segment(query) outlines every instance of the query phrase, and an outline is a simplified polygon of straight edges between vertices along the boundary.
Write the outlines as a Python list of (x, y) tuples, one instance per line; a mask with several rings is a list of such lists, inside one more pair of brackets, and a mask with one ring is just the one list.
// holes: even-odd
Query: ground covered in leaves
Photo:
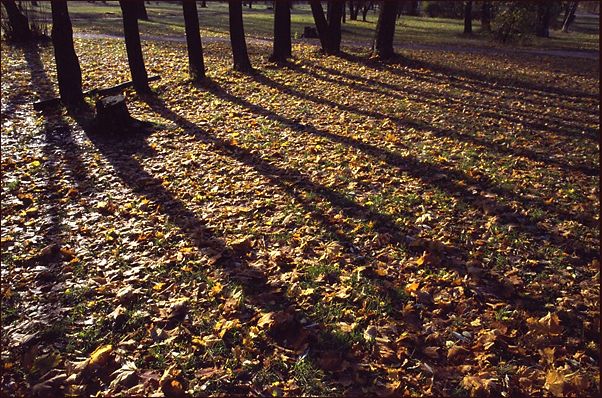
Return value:
[[(8, 395), (54, 395), (59, 392), (105, 396), (153, 395), (160, 396), (239, 394), (252, 395), (431, 394), (464, 396), (486, 394), (599, 395), (599, 110), (597, 61), (407, 50), (397, 63), (381, 64), (351, 50), (341, 57), (323, 57), (312, 46), (295, 46), (295, 61), (281, 68), (266, 61), (270, 48), (255, 44), (249, 49), (257, 72), (249, 76), (231, 72), (228, 44), (215, 42), (205, 47), (208, 82), (196, 85), (187, 80), (185, 44), (153, 42), (144, 44), (148, 73), (161, 76), (148, 97), (127, 92), (129, 110), (143, 123), (135, 134), (114, 136), (92, 129), (90, 109), (34, 111), (31, 102), (55, 94), (55, 74), (51, 46), (2, 47), (2, 392)], [(124, 44), (119, 40), (76, 40), (86, 90), (129, 81)]]

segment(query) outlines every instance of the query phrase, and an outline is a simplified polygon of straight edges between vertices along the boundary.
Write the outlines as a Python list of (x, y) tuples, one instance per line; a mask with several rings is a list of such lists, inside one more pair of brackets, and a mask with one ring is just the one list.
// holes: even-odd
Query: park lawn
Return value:
[[(558, 30), (551, 30), (551, 38), (547, 39), (531, 37), (504, 45), (493, 40), (489, 34), (480, 31), (479, 21), (475, 20), (473, 23), (474, 35), (463, 35), (463, 20), (455, 19), (403, 16), (397, 23), (395, 42), (401, 45), (410, 44), (497, 48), (508, 50), (518, 47), (531, 48), (598, 51), (599, 47), (599, 20), (590, 16), (578, 15), (571, 33), (564, 33)], [(117, 1), (110, 1), (105, 4), (99, 3), (75, 2), (68, 4), (75, 31), (94, 32), (115, 35), (122, 35), (123, 31), (120, 8)], [(140, 33), (152, 36), (184, 36), (184, 28), (182, 10), (179, 4), (163, 2), (153, 2), (146, 6), (150, 21), (140, 21)], [(228, 36), (228, 3), (218, 2), (208, 2), (208, 8), (199, 8), (201, 29), (203, 37)], [(246, 33), (248, 37), (261, 38), (270, 38), (273, 33), (273, 10), (269, 9), (263, 4), (255, 4), (252, 9), (244, 8), (243, 14)], [(343, 41), (360, 44), (368, 49), (371, 45), (378, 16), (372, 9), (368, 14), (367, 22), (359, 21), (348, 20), (343, 26)], [(293, 9), (291, 18), (293, 39), (300, 38), (305, 26), (315, 26), (309, 6), (305, 4), (296, 4)], [(45, 18), (49, 20), (49, 6), (40, 7)]]
[[(204, 46), (209, 79), (200, 85), (188, 81), (185, 43), (144, 42), (148, 73), (162, 76), (149, 97), (126, 91), (131, 115), (150, 124), (128, 137), (109, 137), (89, 129), (90, 110), (33, 112), (32, 101), (57, 94), (51, 46), (2, 49), (2, 390), (7, 394), (25, 393), (37, 383), (66, 386), (66, 392), (104, 396), (148, 395), (159, 390), (172, 397), (186, 389), (193, 394), (343, 395), (349, 394), (469, 395), (473, 394), (599, 394), (599, 69), (597, 61), (538, 56), (502, 56), (407, 50), (399, 63), (380, 64), (360, 54), (324, 57), (313, 46), (294, 45), (295, 60), (282, 69), (266, 61), (270, 47), (251, 43), (249, 52), (258, 72), (250, 76), (231, 71), (228, 43), (212, 42)], [(76, 39), (86, 89), (111, 86), (129, 79), (124, 43), (118, 39)], [(69, 379), (43, 381), (49, 369)]]

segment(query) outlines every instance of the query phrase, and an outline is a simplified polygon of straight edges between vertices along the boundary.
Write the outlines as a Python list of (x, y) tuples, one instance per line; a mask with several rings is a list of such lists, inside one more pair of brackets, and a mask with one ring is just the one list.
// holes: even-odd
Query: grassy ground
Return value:
[[(474, 21), (475, 34), (468, 36), (463, 35), (463, 21), (451, 19), (403, 16), (399, 21), (396, 31), (396, 43), (430, 44), (493, 47), (501, 45), (491, 40), (490, 35), (479, 32), (479, 21)], [(598, 50), (599, 45), (598, 32), (598, 19), (592, 16), (578, 15), (572, 33), (564, 33), (553, 30), (551, 39), (531, 38), (519, 46), (553, 49), (567, 49)], [(95, 5), (85, 2), (74, 2), (68, 6), (76, 30), (116, 34), (122, 34), (122, 26), (119, 18), (121, 13), (117, 2), (108, 2), (104, 5), (98, 1)], [(152, 2), (147, 8), (150, 21), (140, 21), (142, 32), (151, 35), (184, 35), (182, 12), (179, 5), (162, 2)], [(244, 8), (244, 19), (246, 34), (251, 37), (267, 38), (272, 36), (273, 28), (273, 10), (267, 9), (264, 4), (255, 4), (252, 9)], [(203, 36), (227, 35), (228, 31), (227, 4), (219, 2), (208, 2), (208, 7), (199, 11), (202, 32)], [(373, 38), (377, 15), (370, 10), (367, 22), (349, 20), (343, 26), (343, 40), (355, 42), (370, 43)], [(292, 15), (292, 30), (294, 38), (300, 37), (305, 26), (315, 26), (308, 5), (295, 5)], [(94, 24), (88, 23), (94, 17)]]
[[(423, 395), (595, 395), (599, 394), (599, 67), (597, 61), (540, 56), (459, 54), (442, 51), (408, 50), (402, 63), (379, 64), (352, 52), (339, 57), (321, 57), (312, 46), (295, 45), (295, 61), (281, 69), (267, 62), (267, 47), (250, 45), (250, 55), (258, 73), (248, 76), (231, 72), (228, 43), (208, 42), (205, 52), (209, 81), (193, 85), (188, 78), (184, 43), (144, 42), (148, 71), (163, 76), (148, 97), (126, 92), (132, 116), (150, 124), (127, 137), (112, 137), (90, 128), (90, 110), (33, 112), (31, 101), (57, 93), (51, 47), (2, 47), (2, 390), (5, 395), (31, 395), (31, 389), (104, 396), (203, 394), (287, 395), (396, 394)], [(76, 44), (87, 89), (119, 83), (130, 79), (122, 41), (77, 39)]]

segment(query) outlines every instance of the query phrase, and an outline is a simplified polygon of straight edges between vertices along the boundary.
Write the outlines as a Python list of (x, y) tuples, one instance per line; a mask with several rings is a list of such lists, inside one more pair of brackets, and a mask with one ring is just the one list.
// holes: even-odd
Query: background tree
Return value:
[(470, 0), (465, 2), (464, 13), (464, 34), (471, 34), (472, 32), (472, 1)]
[(360, 7), (359, 4), (360, 2), (356, 0), (349, 0), (349, 3), (348, 1), (349, 6), (350, 20), (357, 20), (358, 15)]
[[(14, 0), (0, 0), (6, 10), (8, 18), (8, 29), (4, 29), (6, 34), (10, 39), (17, 41), (26, 41), (32, 38), (32, 34), (27, 17), (20, 11)], [(5, 28), (4, 23), (2, 28)]]
[(148, 76), (145, 67), (142, 51), (137, 18), (138, 5), (130, 0), (120, 0), (119, 2), (122, 12), (124, 29), (124, 33), (127, 55), (134, 88), (138, 92), (149, 92), (150, 88), (148, 85)]
[(229, 0), (229, 21), (230, 37), (233, 56), (234, 69), (238, 71), (245, 72), (251, 71), (252, 67), (248, 55), (244, 32), (242, 12), (242, 2), (235, 0)]
[(324, 15), (324, 12), (320, 0), (310, 0), (310, 5), (315, 24), (317, 29), (321, 45), (323, 51), (328, 54), (330, 51), (330, 40), (328, 23)]
[(327, 19), (329, 28), (330, 42), (330, 50), (332, 54), (338, 54), (340, 51), (341, 40), (342, 36), (341, 31), (341, 24), (342, 18), (345, 12), (345, 2), (342, 0), (329, 0), (328, 4)]
[(394, 40), (395, 25), (398, 8), (398, 2), (395, 0), (385, 0), (381, 2), (379, 17), (377, 23), (374, 43), (373, 48), (374, 53), (381, 59), (388, 59), (394, 56), (393, 42)]
[(481, 29), (484, 31), (490, 32), (491, 30), (491, 12), (492, 14), (491, 6), (491, 2), (489, 1), (483, 1), (482, 3), (481, 14)]
[(274, 31), (273, 52), (269, 60), (281, 62), (292, 56), (291, 45), (291, 20), (290, 1), (286, 0), (276, 1), (274, 8)]
[(548, 38), (549, 34), (550, 23), (552, 12), (552, 1), (539, 1), (537, 5), (537, 11), (536, 16), (537, 20), (536, 25), (536, 36)]
[(367, 16), (368, 12), (373, 6), (372, 2), (370, 1), (362, 1), (362, 11), (361, 9), (362, 15), (362, 21), (365, 22), (367, 21)]
[(149, 19), (145, 5), (144, 1), (142, 0), (135, 0), (135, 1), (137, 5), (137, 18), (141, 20), (149, 20)]
[(75, 105), (83, 102), (82, 81), (81, 68), (74, 47), (72, 25), (69, 16), (66, 0), (55, 0), (51, 2), (52, 24), (51, 36), (54, 50), (60, 98), (66, 105)]
[(185, 26), (189, 64), (189, 74), (192, 80), (197, 81), (205, 78), (205, 71), (203, 54), (196, 1), (194, 0), (182, 0)]
[(345, 10), (345, 2), (340, 0), (329, 0), (327, 4), (327, 15), (325, 18), (321, 2), (318, 0), (310, 0), (310, 4), (314, 20), (318, 33), (323, 51), (327, 54), (337, 54), (340, 52), (341, 36), (341, 20)]
[(571, 1), (568, 5), (564, 18), (562, 27), (562, 31), (564, 32), (568, 32), (569, 30), (570, 25), (571, 25), (575, 18), (575, 13), (577, 9), (579, 2), (580, 1)]

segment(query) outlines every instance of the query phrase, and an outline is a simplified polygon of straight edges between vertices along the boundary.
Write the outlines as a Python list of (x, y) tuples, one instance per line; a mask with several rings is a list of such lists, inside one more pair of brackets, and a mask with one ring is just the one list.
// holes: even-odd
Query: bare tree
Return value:
[(281, 62), (292, 56), (291, 45), (291, 15), (290, 8), (291, 4), (290, 1), (284, 0), (280, 1), (276, 1), (274, 7), (274, 31), (273, 52), (269, 60)]
[(27, 17), (20, 11), (14, 0), (1, 0), (2, 5), (5, 7), (7, 13), (9, 26), (10, 26), (10, 32), (7, 32), (11, 39), (18, 41), (26, 41), (32, 38), (32, 33), (28, 21)]
[(464, 34), (471, 34), (472, 32), (472, 2), (473, 1), (469, 0), (465, 2), (464, 13)]
[(242, 12), (242, 2), (235, 0), (229, 0), (229, 21), (230, 37), (233, 56), (234, 69), (243, 72), (248, 72), (252, 70), (252, 67), (248, 55), (244, 32)]
[(396, 17), (397, 19), (398, 3), (396, 0), (383, 0), (380, 5), (380, 12), (376, 27), (376, 33), (373, 47), (373, 51), (380, 59), (388, 59), (394, 56), (394, 50), (393, 46)]
[(134, 87), (137, 92), (149, 92), (150, 88), (148, 84), (148, 76), (145, 68), (139, 32), (137, 16), (138, 7), (136, 3), (128, 0), (120, 0), (119, 3), (122, 11), (126, 48), (130, 70)]
[(570, 25), (571, 25), (575, 18), (575, 13), (577, 9), (579, 2), (580, 1), (571, 1), (567, 9), (562, 28), (563, 33), (564, 32), (568, 32), (569, 30)]
[(195, 81), (202, 80), (205, 76), (205, 71), (203, 53), (198, 16), (197, 6), (195, 0), (182, 0), (186, 35), (189, 64), (189, 76)]
[(75, 105), (83, 102), (82, 81), (82, 77), (80, 65), (74, 47), (72, 25), (69, 16), (66, 0), (55, 0), (51, 2), (52, 24), (51, 38), (53, 43), (60, 97), (63, 102), (68, 105)]

